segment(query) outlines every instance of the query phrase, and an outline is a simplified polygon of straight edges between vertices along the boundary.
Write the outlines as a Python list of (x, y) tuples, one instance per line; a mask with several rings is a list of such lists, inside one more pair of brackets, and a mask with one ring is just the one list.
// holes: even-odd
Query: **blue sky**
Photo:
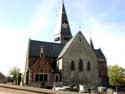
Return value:
[[(53, 34), (56, 28), (57, 18), (58, 18), (61, 6), (61, 0), (0, 0), (0, 44), (1, 42), (0, 51), (0, 71), (6, 74), (7, 74), (8, 70), (14, 66), (18, 66), (22, 71), (24, 70), (26, 54), (26, 50), (28, 45), (28, 40), (29, 38), (43, 41), (53, 41)], [(125, 54), (125, 42), (124, 44), (125, 38), (125, 11), (124, 13), (125, 5), (124, 7), (125, 1), (123, 0), (64, 0), (69, 22), (71, 29), (72, 34), (74, 35), (79, 31), (77, 30), (82, 30), (82, 31), (84, 35), (87, 39), (89, 42), (90, 36), (89, 32), (91, 32), (91, 36), (96, 49), (100, 47), (103, 50), (105, 55), (107, 59), (108, 65), (112, 65), (117, 64), (124, 67), (125, 66), (125, 62), (124, 58)]]

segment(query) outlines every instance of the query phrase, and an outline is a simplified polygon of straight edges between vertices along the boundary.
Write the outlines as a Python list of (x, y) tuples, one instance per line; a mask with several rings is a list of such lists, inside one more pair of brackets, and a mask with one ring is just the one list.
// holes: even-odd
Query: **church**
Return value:
[(42, 87), (44, 88), (51, 87), (54, 85), (59, 86), (85, 84), (83, 85), (94, 86), (108, 86), (107, 66), (107, 61), (101, 49), (95, 49), (92, 41), (90, 38), (90, 43), (88, 42), (80, 30), (75, 36), (72, 36), (68, 19), (65, 8), (64, 3), (62, 3), (60, 19), (60, 29), (54, 33), (54, 42), (50, 42), (34, 40), (29, 39), (28, 47), (27, 51), (25, 68), (24, 77), (24, 84), (31, 86), (38, 87)]

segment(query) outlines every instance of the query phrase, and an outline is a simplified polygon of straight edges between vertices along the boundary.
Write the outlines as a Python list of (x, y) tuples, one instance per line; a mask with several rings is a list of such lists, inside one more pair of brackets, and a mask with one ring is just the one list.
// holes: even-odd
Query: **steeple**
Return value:
[(93, 50), (95, 50), (92, 39), (91, 34), (91, 28), (89, 28), (89, 32), (90, 40), (90, 45)]
[(94, 50), (94, 46), (91, 38), (90, 39), (90, 44), (93, 50)]
[(55, 33), (54, 34), (54, 41), (58, 43), (66, 44), (72, 37), (71, 31), (70, 30), (70, 26), (69, 25), (67, 16), (64, 4), (64, 1), (62, 0), (62, 3), (61, 12), (59, 16), (59, 19), (57, 19), (57, 25), (56, 29), (57, 29)]

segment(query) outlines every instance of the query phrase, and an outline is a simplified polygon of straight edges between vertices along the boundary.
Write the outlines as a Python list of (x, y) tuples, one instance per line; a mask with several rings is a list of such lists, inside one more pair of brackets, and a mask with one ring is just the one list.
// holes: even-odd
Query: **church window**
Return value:
[(44, 74), (44, 79), (42, 80), (46, 82), (47, 80), (48, 82), (48, 75), (46, 74)]
[(48, 80), (48, 75), (46, 74), (35, 74), (35, 81), (40, 82), (47, 82)]
[(37, 73), (35, 76), (35, 81), (39, 81), (39, 75)]
[(59, 78), (56, 74), (56, 81), (59, 81)]
[(72, 71), (75, 70), (75, 64), (73, 60), (71, 63), (71, 69)]
[(59, 74), (56, 74), (55, 76), (55, 80), (56, 82), (60, 81), (60, 79)]
[(39, 77), (40, 81), (43, 81), (43, 74), (39, 74), (40, 79)]
[(90, 62), (88, 62), (87, 65), (87, 71), (90, 71), (91, 69)]
[(83, 71), (83, 63), (82, 59), (80, 59), (79, 64), (79, 71)]
[(79, 42), (81, 43), (81, 38), (79, 38)]
[(67, 20), (62, 20), (64, 21), (62, 22), (67, 24), (68, 23)]

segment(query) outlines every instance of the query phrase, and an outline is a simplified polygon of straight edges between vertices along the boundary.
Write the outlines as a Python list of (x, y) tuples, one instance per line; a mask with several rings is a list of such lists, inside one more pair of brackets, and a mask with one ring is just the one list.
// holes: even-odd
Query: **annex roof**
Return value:
[(103, 53), (100, 48), (99, 49), (95, 49), (95, 53), (97, 58), (100, 59), (104, 59), (105, 60), (106, 59)]
[(34, 56), (40, 56), (41, 48), (45, 49), (44, 50), (44, 54), (45, 56), (54, 57), (58, 57), (59, 54), (64, 46), (64, 44), (55, 43), (49, 42), (40, 41), (32, 40), (28, 40), (30, 41), (29, 44), (29, 55)]

